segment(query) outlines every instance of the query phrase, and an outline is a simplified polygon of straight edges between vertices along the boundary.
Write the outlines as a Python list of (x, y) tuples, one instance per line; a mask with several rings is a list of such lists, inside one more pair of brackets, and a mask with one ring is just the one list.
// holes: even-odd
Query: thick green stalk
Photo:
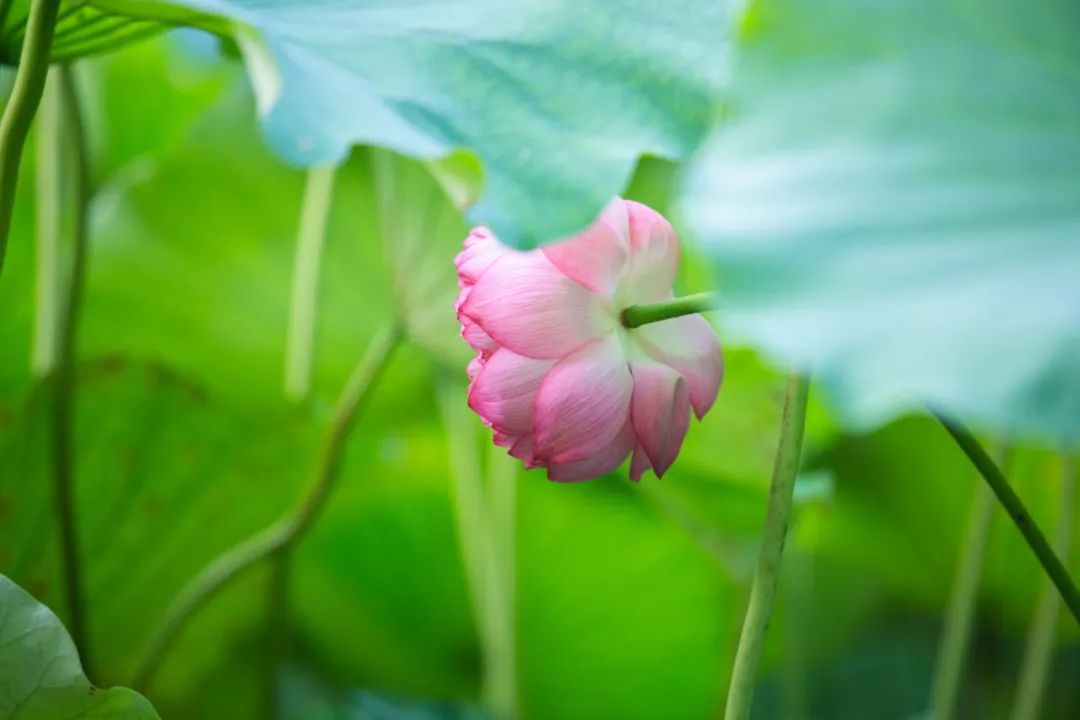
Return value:
[(43, 92), (49, 63), (52, 38), (60, 0), (32, 0), (18, 68), (11, 95), (0, 120), (0, 274), (2, 270), (11, 226), (20, 160), (26, 137)]
[[(1013, 720), (1036, 720), (1040, 716), (1044, 689), (1051, 664), (1058, 618), (1060, 611), (1060, 599), (1049, 581), (1045, 581), (1039, 595), (1034, 618), (1028, 635), (1013, 712)], [(1071, 455), (1065, 454), (1062, 459), (1063, 467), (1059, 504), (1059, 511), (1053, 549), (1062, 556), (1068, 558), (1072, 537), (1077, 498), (1077, 484), (1075, 460)]]
[(808, 379), (793, 372), (788, 381), (781, 423), (780, 436), (771, 484), (762, 543), (732, 674), (725, 713), (725, 720), (748, 720), (750, 713), (758, 667), (773, 607), (779, 576), (781, 558), (790, 516), (794, 486), (800, 463), (808, 390)]
[(986, 484), (978, 484), (975, 489), (965, 535), (963, 539), (951, 596), (944, 623), (931, 694), (931, 720), (946, 720), (953, 716), (970, 642), (971, 628), (983, 567), (993, 508), (993, 496)]
[(309, 489), (294, 509), (269, 527), (219, 555), (182, 589), (167, 610), (138, 666), (132, 684), (136, 689), (145, 690), (174, 641), (190, 619), (215, 595), (253, 565), (277, 552), (286, 552), (299, 542), (317, 517), (334, 487), (347, 438), (355, 420), (401, 337), (396, 327), (388, 327), (378, 334), (351, 375), (337, 404)]
[(716, 309), (718, 300), (715, 293), (706, 292), (646, 305), (635, 305), (627, 307), (622, 314), (622, 323), (629, 328), (635, 328), (643, 325), (690, 314), (695, 314), (710, 310)]
[(446, 379), (438, 385), (438, 398), (449, 440), (451, 474), (457, 518), (457, 530), (483, 656), (483, 697), (493, 716), (499, 720), (516, 717), (516, 673), (515, 570), (516, 464), (506, 456), (504, 449), (493, 446), (489, 459), (487, 484), (484, 480), (473, 418), (469, 416), (456, 383)]
[(318, 167), (309, 169), (302, 203), (297, 246), (293, 272), (290, 312), (288, 323), (284, 388), (285, 396), (299, 401), (308, 395), (311, 379), (320, 269), (327, 222), (332, 201), (335, 167)]
[(1076, 621), (1080, 624), (1080, 592), (1063, 565), (1001, 471), (968, 430), (958, 423), (935, 413), (938, 419), (976, 467), (1020, 532), (1053, 583)]
[(91, 674), (91, 655), (86, 631), (85, 610), (78, 544), (78, 520), (74, 504), (75, 458), (74, 441), (75, 429), (76, 359), (77, 331), (84, 286), (87, 245), (87, 216), (90, 192), (84, 133), (77, 94), (70, 69), (59, 66), (56, 76), (60, 86), (62, 114), (68, 125), (74, 182), (74, 211), (72, 257), (58, 330), (57, 363), (53, 376), (52, 413), (52, 464), (59, 528), (62, 571), (64, 575), (72, 638), (80, 652), (84, 669)]

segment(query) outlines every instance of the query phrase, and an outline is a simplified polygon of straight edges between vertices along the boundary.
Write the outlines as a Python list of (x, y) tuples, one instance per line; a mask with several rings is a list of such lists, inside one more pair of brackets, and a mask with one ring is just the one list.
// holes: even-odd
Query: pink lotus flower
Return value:
[(699, 315), (682, 316), (628, 330), (620, 318), (625, 307), (670, 299), (678, 263), (679, 245), (670, 223), (645, 205), (615, 198), (592, 227), (568, 240), (525, 253), (505, 247), (484, 227), (472, 230), (456, 260), (461, 290), (456, 305), (462, 336), (478, 354), (469, 365), (469, 404), (494, 431), (494, 441), (530, 467), (546, 467), (549, 478), (556, 481), (584, 481), (614, 470), (633, 452), (630, 475), (636, 482), (649, 467), (660, 477), (674, 462), (688, 428), (691, 407), (700, 419), (713, 404), (722, 378), (722, 357), (717, 338), (711, 326)]

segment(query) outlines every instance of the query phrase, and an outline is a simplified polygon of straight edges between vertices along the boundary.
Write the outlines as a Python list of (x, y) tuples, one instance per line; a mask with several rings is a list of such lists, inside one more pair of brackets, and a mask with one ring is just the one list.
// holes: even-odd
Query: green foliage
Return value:
[[(239, 67), (191, 35), (135, 46), (76, 68), (87, 100), (95, 186), (87, 295), (80, 327), (75, 466), (76, 498), (94, 678), (124, 684), (173, 594), (215, 555), (279, 517), (310, 473), (332, 401), (374, 332), (396, 315), (408, 329), (410, 345), (396, 356), (348, 444), (340, 486), (288, 565), (283, 595), (269, 567), (259, 567), (212, 601), (184, 632), (147, 694), (167, 717), (242, 720), (259, 717), (473, 717), (480, 700), (483, 659), (454, 521), (446, 429), (435, 411), (434, 382), (461, 381), (467, 354), (453, 318), (453, 258), (468, 224), (459, 212), (488, 187), (478, 218), (514, 218), (531, 238), (577, 223), (616, 190), (670, 213), (676, 165), (649, 156), (622, 188), (639, 150), (685, 153), (710, 112), (723, 22), (687, 24), (679, 3), (617, 20), (610, 48), (589, 43), (596, 4), (534, 4), (514, 19), (500, 6), (481, 23), (466, 9), (433, 18), (401, 2), (356, 26), (381, 38), (353, 48), (324, 43), (340, 16), (318, 12), (286, 27), (280, 1), (247, 14), (286, 84), (263, 129), (278, 148), (318, 129), (314, 150), (346, 146), (372, 127), (389, 82), (440, 102), (463, 103), (490, 89), (491, 103), (436, 106), (450, 120), (424, 128), (426, 143), (450, 148), (443, 131), (491, 132), (475, 144), (485, 163), (464, 152), (433, 165), (367, 147), (351, 149), (337, 172), (321, 277), (312, 392), (302, 404), (282, 398), (286, 320), (303, 174), (274, 159), (259, 137), (253, 96)], [(693, 427), (670, 475), (632, 486), (620, 474), (579, 486), (553, 486), (538, 472), (517, 472), (517, 677), (523, 717), (700, 718), (722, 701), (762, 525), (783, 389), (783, 372), (724, 332), (726, 379), (715, 409)], [(767, 639), (758, 709), (763, 717), (825, 717), (910, 717), (924, 709), (936, 633), (976, 477), (936, 423), (909, 417), (867, 434), (845, 434), (830, 408), (858, 421), (893, 415), (891, 402), (862, 413), (830, 370), (811, 394), (805, 455), (775, 621)], [(871, 162), (903, 107), (868, 104), (883, 113), (877, 125), (834, 87), (838, 108), (809, 101), (813, 89), (858, 76), (850, 56), (858, 47), (914, 86), (903, 59), (929, 47), (965, 58), (970, 44), (944, 47), (957, 22), (927, 28), (926, 37), (910, 43), (902, 23), (865, 22), (841, 43), (820, 43), (816, 14), (762, 2), (747, 19), (745, 76), (731, 110), (733, 145), (714, 145), (752, 169), (757, 139), (798, 153), (839, 127)], [(33, 295), (33, 163), (25, 161), (8, 264), (0, 294), (0, 570), (64, 614), (49, 464), (49, 385), (29, 374)], [(801, 318), (789, 305), (813, 290), (828, 302), (821, 325), (776, 326), (785, 339), (815, 337), (830, 353), (849, 316), (860, 338), (855, 359), (881, 357), (894, 337), (914, 332), (880, 296), (876, 304), (846, 285), (813, 288), (808, 273), (844, 273), (847, 245), (818, 217), (788, 245), (767, 242), (765, 222), (780, 223), (748, 194), (728, 217), (763, 223), (750, 259), (711, 231), (685, 253), (676, 291), (725, 290), (721, 324), (752, 337), (754, 318)], [(1041, 575), (1013, 527), (995, 518), (975, 623), (978, 641), (1001, 652), (975, 654), (965, 695), (982, 716), (994, 716), (1006, 698)], [(514, 71), (471, 88), (449, 82), (475, 56), (416, 35), (420, 20), (464, 25), (503, 40), (481, 48)], [(1054, 448), (1021, 446), (1008, 468), (1041, 526), (1054, 527), (1060, 470)], [(883, 237), (897, 229), (875, 189), (907, 187), (914, 176), (851, 176), (854, 216)], [(1076, 628), (1062, 622), (1047, 706), (1055, 719), (1075, 716)], [(957, 336), (923, 365), (897, 355), (907, 374), (887, 377), (882, 394), (975, 353), (974, 329), (948, 325)], [(996, 244), (997, 255), (965, 267), (973, 282), (991, 260), (1015, 251), (1016, 263), (995, 265), (1003, 281), (1050, 257), (1048, 236), (1019, 214), (1038, 253)], [(941, 388), (961, 388), (973, 415), (999, 401), (993, 363), (962, 376), (940, 376)], [(178, 12), (173, 20), (232, 34), (235, 3), (220, 2), (220, 16), (189, 15), (181, 4), (136, 3), (147, 12)], [(661, 64), (678, 36), (702, 66), (659, 91), (649, 83), (678, 63)], [(957, 169), (986, 139), (956, 128), (938, 161)], [(554, 46), (561, 70), (597, 91), (554, 92), (552, 69), (529, 53)], [(905, 302), (930, 291), (896, 268), (904, 287), (871, 272), (866, 283)], [(1038, 374), (1063, 355), (1008, 347), (1008, 366)], [(1055, 332), (1074, 304), (1063, 293), (1059, 311), (1028, 330)], [(932, 138), (938, 120), (902, 115), (913, 137)], [(328, 51), (344, 69), (342, 91), (323, 83)], [(778, 305), (766, 315), (747, 304), (751, 282)], [(957, 84), (956, 73), (924, 71), (930, 90)], [(776, 208), (788, 189), (746, 184)], [(634, 44), (635, 72), (604, 60)], [(827, 183), (798, 184), (820, 211)], [(960, 234), (990, 228), (991, 220), (973, 212)], [(420, 128), (395, 105), (390, 129)], [(319, 104), (330, 94), (352, 113), (338, 117)], [(1054, 418), (1033, 400), (1018, 418)], [(835, 2), (819, 20), (848, 16), (849, 6)], [(987, 299), (965, 284), (954, 292), (978, 304)], [(714, 192), (718, 165), (698, 176)], [(941, 267), (942, 298), (957, 269)], [(521, 165), (509, 153), (524, 147), (535, 154)], [(695, 195), (688, 217), (700, 222), (702, 199)], [(966, 260), (955, 237), (938, 243)], [(1064, 96), (1036, 95), (1040, 103), (1072, 102)], [(463, 409), (473, 436), (487, 432)], [(423, 50), (405, 63), (405, 41)], [(423, 74), (447, 82), (412, 85)]]
[(727, 334), (812, 369), (845, 422), (869, 428), (925, 402), (1003, 432), (1063, 439), (1080, 437), (1080, 242), (1080, 53), (1073, 32), (1080, 22), (1080, 5), (1068, 0), (1033, 5), (1017, 0), (983, 3), (906, 0), (895, 2), (762, 0), (752, 3), (744, 20), (727, 121), (717, 128), (686, 184), (685, 212), (701, 246), (716, 264)]
[[(167, 27), (159, 22), (128, 17), (90, 6), (80, 0), (69, 0), (61, 3), (54, 34), (51, 57), (54, 62), (65, 61), (110, 50), (162, 33)], [(0, 5), (0, 64), (17, 65), (25, 33), (30, 0), (1, 0)]]
[[(251, 98), (230, 70), (207, 72), (166, 45), (153, 44), (97, 61), (83, 74), (88, 86), (102, 89), (93, 146), (101, 191), (95, 203), (90, 272), (80, 339), (76, 480), (92, 650), (103, 679), (127, 680), (172, 594), (217, 553), (278, 517), (310, 471), (328, 405), (376, 327), (398, 310), (406, 312), (415, 344), (395, 359), (351, 441), (339, 490), (295, 555), (290, 571), (286, 657), (335, 687), (372, 688), (397, 696), (476, 702), (481, 661), (452, 520), (444, 429), (432, 408), (431, 373), (460, 373), (465, 353), (451, 315), (456, 283), (450, 262), (466, 227), (420, 164), (386, 154), (357, 150), (339, 172), (324, 259), (312, 399), (299, 408), (281, 396), (286, 307), (302, 177), (269, 157), (251, 120)], [(522, 473), (519, 662), (531, 674), (521, 693), (524, 710), (539, 717), (579, 707), (643, 718), (669, 705), (673, 717), (694, 717), (712, 707), (727, 655), (726, 632), (738, 621), (733, 582), (686, 527), (667, 518), (661, 506), (612, 479), (565, 494), (538, 473)], [(27, 374), (32, 307), (31, 192), (23, 191), (19, 227), (0, 292), (14, 342), (0, 346), (0, 508), (6, 513), (0, 536), (0, 567), (54, 603), (60, 593), (49, 483), (47, 397)], [(266, 628), (269, 577), (263, 568), (231, 587), (197, 616), (147, 692), (168, 717), (260, 717), (273, 662)], [(680, 500), (715, 507), (707, 534), (729, 527), (733, 557), (752, 555), (769, 455), (770, 410), (751, 404), (774, 402), (775, 378), (747, 352), (729, 362), (733, 383), (728, 408), (693, 429), (684, 475), (696, 490)], [(192, 79), (194, 92), (168, 107), (170, 123), (149, 131), (159, 109), (130, 103), (120, 88), (152, 98), (166, 73)], [(743, 484), (733, 489), (715, 480), (716, 440), (737, 448), (752, 438), (752, 454), (728, 452), (719, 467)], [(638, 538), (643, 550), (614, 564), (610, 559), (627, 538)], [(664, 579), (663, 603), (637, 592), (654, 579)], [(112, 128), (129, 126), (142, 134), (114, 137)], [(564, 541), (576, 548), (573, 563), (558, 548)], [(677, 687), (681, 698), (667, 705), (661, 698)], [(561, 588), (568, 571), (582, 580)], [(680, 672), (688, 657), (697, 669)]]
[(4, 575), (0, 575), (0, 666), (3, 670), (3, 681), (0, 685), (0, 716), (13, 720), (80, 720), (92, 718), (103, 720), (155, 720), (159, 717), (145, 697), (125, 688), (99, 689), (92, 686), (80, 667), (78, 652), (56, 615)]

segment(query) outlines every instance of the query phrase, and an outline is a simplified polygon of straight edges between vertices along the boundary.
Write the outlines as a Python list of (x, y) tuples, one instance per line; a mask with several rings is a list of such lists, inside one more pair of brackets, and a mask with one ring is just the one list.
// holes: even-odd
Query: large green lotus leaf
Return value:
[(98, 689), (92, 686), (81, 668), (77, 649), (56, 615), (7, 577), (0, 574), (0, 716), (12, 720), (78, 720), (92, 718), (103, 720), (151, 720), (159, 717), (147, 700), (136, 692), (125, 688)]
[(182, 0), (171, 2), (94, 0), (93, 5), (130, 16), (185, 22), (236, 35), (247, 59), (269, 143), (285, 159), (303, 166), (341, 161), (353, 143), (380, 144), (409, 155), (431, 157), (462, 146), (476, 151), (484, 162), (485, 191), (473, 215), (512, 244), (529, 246), (564, 236), (587, 225), (610, 197), (622, 189), (640, 152), (682, 157), (698, 144), (712, 116), (725, 65), (726, 12), (723, 3), (711, 0), (588, 2), (571, 0), (457, 1), (440, 3), (283, 0)]
[(903, 0), (895, 2), (759, 0), (746, 15), (727, 122), (714, 135), (685, 185), (685, 215), (718, 270), (726, 334), (813, 369), (846, 421), (866, 428), (925, 401), (999, 431), (1080, 437), (1080, 48), (1072, 31), (1080, 25), (1080, 5), (1066, 0), (1035, 5), (1015, 0), (986, 3)]

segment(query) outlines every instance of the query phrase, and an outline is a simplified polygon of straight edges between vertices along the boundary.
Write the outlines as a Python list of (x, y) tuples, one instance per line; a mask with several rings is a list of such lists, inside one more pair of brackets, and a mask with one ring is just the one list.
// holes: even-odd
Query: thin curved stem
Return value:
[(788, 380), (781, 424), (780, 436), (771, 484), (762, 543), (732, 674), (725, 713), (725, 720), (747, 720), (750, 715), (758, 667), (772, 611), (779, 578), (780, 564), (790, 516), (795, 482), (800, 462), (809, 383), (806, 377), (793, 373)]
[(86, 629), (85, 608), (78, 548), (78, 520), (74, 505), (75, 460), (74, 456), (77, 330), (83, 294), (87, 248), (87, 216), (90, 192), (84, 133), (77, 93), (70, 69), (61, 65), (56, 71), (60, 90), (62, 114), (68, 125), (74, 181), (74, 212), (72, 257), (64, 305), (58, 327), (57, 363), (54, 375), (52, 453), (53, 476), (59, 524), (62, 572), (64, 576), (72, 637), (80, 653), (84, 670), (91, 674), (91, 656)]
[[(1013, 720), (1035, 720), (1040, 716), (1044, 690), (1051, 663), (1058, 618), (1060, 611), (1060, 600), (1052, 585), (1047, 580), (1041, 589), (1034, 616), (1027, 640), (1012, 716)], [(1061, 489), (1058, 503), (1059, 511), (1053, 547), (1062, 556), (1068, 557), (1072, 537), (1077, 498), (1077, 481), (1075, 460), (1067, 453), (1063, 458)]]
[(934, 412), (934, 414), (976, 467), (1020, 532), (1058, 591), (1073, 617), (1080, 623), (1080, 593), (1063, 565), (1001, 471), (968, 430), (958, 423)]
[(305, 399), (309, 390), (311, 379), (320, 268), (327, 221), (332, 199), (335, 167), (318, 167), (309, 170), (302, 202), (297, 247), (295, 256), (287, 340), (284, 388), (286, 397), (296, 400)]
[(211, 598), (253, 565), (277, 552), (285, 552), (300, 541), (320, 512), (334, 487), (348, 435), (373, 386), (400, 341), (401, 335), (396, 327), (390, 326), (378, 334), (351, 375), (338, 402), (308, 491), (294, 509), (269, 527), (221, 554), (184, 587), (167, 610), (138, 666), (132, 684), (135, 689), (145, 690), (171, 646), (187, 623)]
[(934, 720), (946, 720), (953, 716), (970, 642), (971, 628), (983, 567), (993, 508), (993, 495), (983, 483), (975, 488), (965, 535), (962, 544), (950, 600), (945, 619), (931, 693), (931, 708), (930, 717)]
[(699, 313), (717, 308), (718, 299), (715, 293), (705, 292), (673, 299), (653, 304), (628, 306), (622, 313), (622, 322), (625, 327), (632, 328), (681, 316)]
[(57, 16), (60, 0), (32, 0), (29, 12), (27, 29), (11, 96), (0, 120), (0, 274), (2, 270), (11, 226), (20, 159), (30, 125), (42, 96), (48, 68), (52, 38)]

